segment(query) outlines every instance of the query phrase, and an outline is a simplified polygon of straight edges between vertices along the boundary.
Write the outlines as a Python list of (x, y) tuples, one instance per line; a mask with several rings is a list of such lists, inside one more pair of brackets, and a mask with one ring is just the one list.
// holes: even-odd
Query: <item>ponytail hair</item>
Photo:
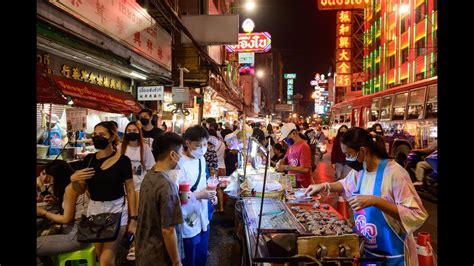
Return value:
[(381, 159), (391, 159), (386, 150), (385, 146), (385, 142), (383, 136), (377, 135), (374, 137), (364, 129), (359, 127), (352, 127), (343, 134), (341, 138), (341, 142), (345, 145), (357, 151), (359, 151), (361, 147), (365, 147), (369, 149), (370, 153)]

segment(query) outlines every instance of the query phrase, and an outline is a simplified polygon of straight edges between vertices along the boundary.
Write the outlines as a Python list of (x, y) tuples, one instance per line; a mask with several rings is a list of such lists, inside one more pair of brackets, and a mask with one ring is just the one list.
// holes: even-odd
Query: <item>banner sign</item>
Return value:
[(271, 48), (271, 35), (267, 32), (259, 32), (255, 33), (239, 33), (239, 45), (226, 45), (226, 49), (230, 52), (255, 52), (259, 53), (268, 52)]

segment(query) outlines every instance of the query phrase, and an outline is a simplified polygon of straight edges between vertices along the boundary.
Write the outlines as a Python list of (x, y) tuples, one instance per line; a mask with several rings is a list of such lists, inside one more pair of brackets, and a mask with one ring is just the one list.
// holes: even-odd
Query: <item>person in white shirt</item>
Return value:
[(188, 183), (191, 191), (188, 203), (182, 205), (182, 209), (184, 221), (182, 234), (183, 240), (185, 257), (182, 261), (183, 266), (205, 266), (207, 261), (208, 251), (208, 243), (210, 227), (210, 223), (209, 200), (216, 203), (216, 190), (208, 188), (206, 184), (206, 162), (204, 156), (207, 150), (207, 146), (209, 135), (206, 129), (200, 125), (196, 125), (187, 129), (183, 136), (185, 140), (185, 153), (178, 163), (180, 169), (177, 173), (176, 179), (178, 184), (183, 183)]
[(124, 137), (122, 142), (120, 152), (130, 158), (132, 165), (133, 178), (136, 194), (137, 202), (136, 200), (138, 210), (138, 203), (140, 187), (144, 177), (148, 170), (152, 169), (155, 164), (155, 160), (150, 147), (145, 142), (140, 129), (136, 122), (131, 122), (126, 125)]

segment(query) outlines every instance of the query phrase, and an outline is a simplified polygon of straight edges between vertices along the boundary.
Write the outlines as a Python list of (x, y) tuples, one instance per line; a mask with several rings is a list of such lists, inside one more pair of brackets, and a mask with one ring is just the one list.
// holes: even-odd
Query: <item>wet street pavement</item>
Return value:
[[(235, 229), (234, 213), (235, 209), (235, 200), (229, 199), (225, 203), (224, 213), (215, 213), (211, 223), (211, 229), (209, 243), (209, 253), (208, 266), (217, 266), (226, 265), (235, 266), (240, 265), (240, 261), (242, 256), (240, 243), (234, 235)], [(426, 200), (422, 198), (424, 206), (429, 214), (429, 218), (421, 228), (414, 233), (415, 237), (418, 231), (424, 231), (430, 233), (431, 237), (432, 245), (437, 254), (437, 204)], [(317, 168), (313, 174), (313, 178), (316, 183), (329, 182), (334, 182), (334, 171), (331, 166), (330, 161), (330, 152), (323, 155), (323, 160), (319, 162)], [(118, 260), (118, 265), (134, 265), (134, 263), (128, 262), (125, 258), (127, 249), (121, 249)], [(338, 196), (332, 193), (328, 202), (336, 208)], [(328, 145), (328, 151), (332, 150), (332, 145)], [(350, 211), (351, 217), (352, 212)]]

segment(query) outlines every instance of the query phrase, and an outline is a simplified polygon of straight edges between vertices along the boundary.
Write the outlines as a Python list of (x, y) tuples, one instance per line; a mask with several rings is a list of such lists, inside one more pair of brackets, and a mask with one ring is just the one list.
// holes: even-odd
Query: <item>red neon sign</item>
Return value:
[(239, 33), (239, 45), (226, 45), (226, 49), (230, 52), (268, 52), (271, 48), (271, 35), (267, 32), (260, 32), (256, 33)]
[(318, 9), (321, 10), (325, 10), (344, 9), (362, 9), (370, 6), (370, 0), (318, 0)]

